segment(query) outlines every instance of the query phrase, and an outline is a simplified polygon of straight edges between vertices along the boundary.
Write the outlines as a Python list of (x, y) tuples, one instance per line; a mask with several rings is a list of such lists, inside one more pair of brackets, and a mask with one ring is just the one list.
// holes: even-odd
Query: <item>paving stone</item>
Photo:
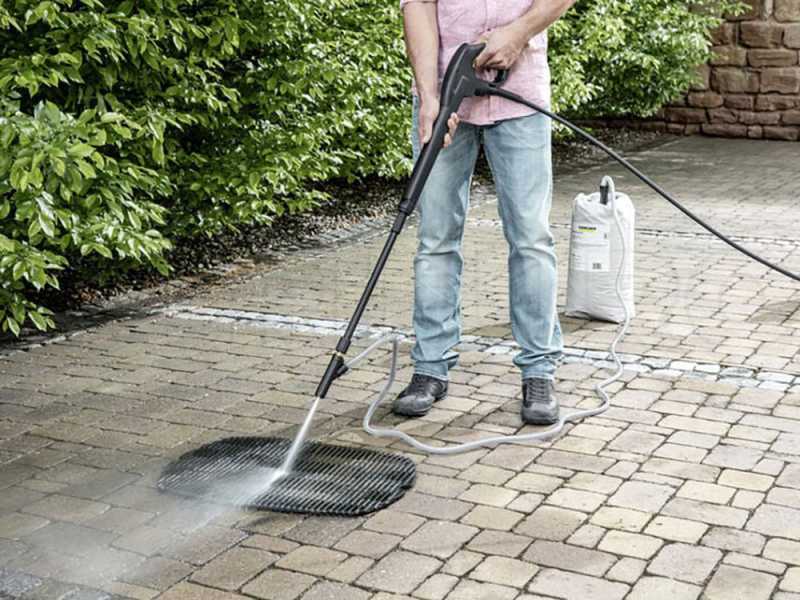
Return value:
[(274, 553), (279, 554), (285, 554), (293, 550), (298, 547), (297, 543), (288, 540), (284, 540), (276, 537), (258, 534), (255, 534), (242, 541), (242, 545), (252, 547)]
[(538, 492), (548, 494), (559, 488), (563, 484), (563, 480), (556, 477), (549, 476), (536, 473), (529, 473), (525, 472), (519, 474), (506, 483), (505, 487), (527, 492)]
[(225, 550), (240, 542), (245, 536), (244, 532), (223, 527), (203, 526), (192, 532), (188, 538), (178, 539), (161, 550), (163, 555), (197, 565), (204, 564)]
[(669, 540), (689, 543), (692, 544), (697, 543), (709, 528), (706, 524), (688, 520), (669, 517), (658, 516), (649, 523), (645, 531), (647, 534)]
[(396, 550), (387, 555), (377, 563), (357, 580), (357, 584), (370, 588), (395, 593), (406, 594), (412, 591), (427, 578), (439, 569), (442, 563), (438, 560), (401, 550)]
[[(529, 546), (532, 538), (503, 531), (491, 530), (483, 530), (469, 542), (467, 547), (471, 550), (485, 554), (512, 557), (518, 557)], [(457, 553), (454, 558), (460, 554), (462, 553)]]
[(702, 482), (692, 481), (687, 481), (678, 491), (676, 496), (688, 498), (695, 500), (721, 504), (727, 504), (733, 496), (735, 490), (731, 488), (719, 485)]
[(710, 435), (725, 435), (730, 426), (728, 424), (690, 417), (686, 417), (673, 415), (669, 415), (658, 422), (660, 427)]
[(685, 583), (662, 577), (644, 577), (638, 581), (627, 598), (627, 600), (653, 600), (657, 599), (684, 600), (696, 600), (703, 589), (698, 586)]
[(760, 571), (777, 575), (783, 574), (787, 568), (785, 564), (766, 559), (745, 554), (741, 554), (736, 552), (729, 552), (724, 556), (723, 563), (751, 570)]
[(444, 559), (451, 556), (479, 532), (478, 528), (445, 521), (429, 521), (414, 533), (401, 542), (401, 547), (407, 550)]
[(502, 487), (483, 484), (476, 484), (471, 487), (460, 495), (459, 499), (470, 502), (498, 507), (505, 507), (517, 497), (519, 493)]
[(466, 580), (461, 580), (448, 596), (448, 600), (513, 600), (518, 594), (518, 590), (510, 587), (489, 583), (481, 583), (476, 581)]
[(524, 560), (538, 565), (579, 572), (589, 575), (601, 576), (616, 562), (616, 558), (606, 553), (582, 548), (562, 543), (539, 540), (532, 544), (523, 556)]
[(342, 562), (334, 569), (326, 574), (326, 578), (337, 581), (348, 583), (352, 583), (362, 574), (374, 564), (374, 560), (361, 556), (350, 556)]
[(648, 572), (653, 574), (691, 583), (702, 583), (712, 571), (723, 555), (719, 550), (688, 545), (681, 543), (675, 543), (664, 547), (649, 565)]
[[(24, 542), (30, 547), (34, 547), (38, 551), (54, 553), (58, 555), (68, 554), (74, 556), (85, 556), (96, 553), (97, 549), (108, 546), (114, 538), (113, 534), (65, 522), (52, 522), (45, 526), (37, 529), (24, 538)], [(69, 540), (69, 545), (65, 547), (63, 540)]]
[(766, 600), (770, 597), (778, 579), (773, 576), (755, 571), (724, 565), (723, 564), (716, 572), (704, 592), (704, 597), (710, 600)]
[(616, 491), (623, 482), (619, 477), (612, 477), (600, 474), (579, 472), (569, 479), (566, 485), (569, 487), (607, 495)]
[(151, 513), (119, 507), (113, 507), (103, 513), (89, 519), (84, 522), (85, 525), (93, 528), (100, 529), (117, 533), (126, 533), (152, 519), (154, 515)]
[(541, 506), (515, 528), (516, 533), (530, 536), (535, 538), (556, 541), (563, 541), (568, 537), (588, 518), (584, 513), (548, 506)]
[(769, 559), (790, 564), (800, 565), (800, 542), (778, 538), (768, 539), (763, 551), (763, 556)]
[(649, 514), (641, 511), (624, 508), (612, 507), (608, 507), (604, 506), (591, 516), (591, 523), (609, 529), (618, 529), (636, 532), (640, 531), (645, 525), (650, 518)]
[(290, 527), (288, 531), (282, 526), (278, 527), (284, 538), (303, 544), (327, 547), (331, 547), (360, 525), (362, 521), (358, 519), (343, 519), (336, 517), (312, 517), (303, 519), (297, 515), (287, 515), (282, 517), (286, 518)]
[(479, 464), (473, 464), (461, 473), (458, 477), (477, 483), (481, 483), (489, 485), (502, 485), (514, 476), (514, 472), (509, 470), (487, 465)]
[(505, 469), (511, 469), (515, 471), (521, 471), (537, 457), (543, 452), (540, 448), (533, 446), (499, 446), (480, 459), (480, 463), (501, 467)]
[(78, 523), (103, 513), (110, 507), (106, 504), (67, 496), (55, 494), (46, 497), (24, 508), (25, 512), (54, 520), (67, 521)]
[(414, 596), (423, 600), (441, 600), (445, 598), (452, 589), (459, 581), (457, 577), (440, 573), (432, 576), (414, 591)]
[(756, 555), (760, 554), (765, 542), (764, 537), (759, 534), (733, 529), (721, 527), (714, 527), (702, 538), (702, 544), (708, 546), (728, 551), (732, 551)]
[(546, 499), (547, 503), (564, 508), (576, 510), (584, 512), (592, 512), (596, 510), (605, 502), (606, 498), (604, 495), (586, 491), (566, 488), (562, 488), (557, 490)]
[(246, 594), (267, 600), (295, 600), (316, 582), (315, 578), (304, 574), (273, 568), (271, 568), (243, 587), (242, 591)]
[(675, 444), (691, 446), (706, 449), (713, 449), (720, 441), (719, 435), (679, 430), (669, 437), (668, 441)]
[[(186, 582), (182, 582), (161, 595), (160, 598), (164, 600), (245, 600), (245, 596), (229, 592), (225, 592)], [(79, 596), (71, 594), (67, 596), (71, 600), (74, 598), (78, 600)], [(283, 596), (280, 600), (289, 600), (290, 597)], [(109, 597), (106, 594), (105, 598), (98, 598), (98, 600), (104, 600)]]
[(625, 482), (613, 496), (609, 499), (608, 504), (648, 512), (658, 512), (664, 505), (673, 493), (672, 489), (666, 486), (652, 484), (639, 482)]
[(17, 539), (31, 533), (40, 528), (48, 524), (49, 520), (37, 516), (14, 512), (0, 516), (0, 537), (12, 539)]
[[(453, 555), (442, 567), (443, 572), (457, 576), (463, 576), (481, 562), (484, 558), (481, 554), (467, 550), (462, 550)], [(484, 532), (490, 534), (499, 532)]]
[(463, 523), (476, 526), (480, 528), (495, 529), (509, 531), (523, 518), (524, 514), (514, 511), (493, 507), (479, 505), (470, 511), (462, 520)]
[(225, 552), (208, 563), (192, 575), (192, 580), (203, 585), (230, 590), (236, 590), (259, 573), (267, 568), (278, 559), (278, 555), (254, 549), (237, 547)]
[(301, 546), (287, 554), (278, 560), (276, 564), (279, 568), (302, 572), (314, 575), (323, 576), (333, 570), (348, 556), (344, 553), (323, 548), (311, 546)]
[(784, 487), (788, 487), (796, 489), (800, 489), (800, 464), (787, 464), (781, 473), (777, 480), (778, 484)]
[(590, 524), (582, 526), (578, 529), (567, 539), (567, 543), (574, 545), (590, 548), (596, 547), (600, 540), (606, 533), (606, 529)]
[(772, 505), (760, 505), (752, 516), (745, 527), (749, 530), (758, 532), (770, 536), (789, 538), (795, 540), (800, 540), (800, 510)]
[(186, 563), (163, 557), (153, 557), (145, 560), (134, 570), (121, 574), (120, 578), (124, 581), (136, 585), (159, 590), (164, 590), (176, 584), (192, 572), (193, 567)]
[(159, 595), (159, 591), (148, 588), (120, 582), (111, 582), (108, 586), (104, 586), (106, 590), (116, 595), (127, 598), (132, 598), (136, 600), (151, 600)]
[(765, 491), (773, 485), (774, 478), (766, 475), (760, 475), (755, 473), (730, 469), (725, 469), (720, 476), (719, 483), (722, 485), (744, 489), (758, 491)]
[(318, 582), (302, 596), (302, 600), (368, 600), (372, 595), (368, 592), (355, 587), (338, 583), (324, 581)]
[(609, 531), (600, 543), (599, 549), (607, 552), (636, 558), (649, 559), (657, 552), (662, 545), (663, 541), (655, 537), (622, 531)]
[(776, 504), (796, 508), (800, 508), (800, 490), (797, 490), (786, 488), (775, 487), (768, 492), (766, 499), (766, 503)]
[(746, 510), (752, 510), (756, 508), (764, 501), (765, 495), (762, 493), (744, 490), (740, 490), (736, 494), (731, 504), (737, 508), (742, 508)]
[(637, 582), (641, 577), (647, 564), (646, 561), (633, 558), (626, 557), (621, 559), (606, 573), (605, 578), (610, 580), (633, 584)]
[(470, 486), (469, 482), (456, 479), (449, 477), (444, 477), (423, 473), (418, 473), (414, 488), (418, 492), (446, 498), (455, 498), (465, 491)]
[(539, 569), (533, 564), (510, 558), (497, 556), (489, 556), (470, 573), (470, 577), (479, 581), (520, 588), (526, 585)]
[(409, 492), (393, 506), (395, 510), (407, 512), (431, 519), (450, 520), (457, 520), (464, 516), (472, 507), (472, 505), (455, 499), (446, 499), (424, 494), (413, 492)]
[(602, 473), (613, 465), (614, 460), (595, 456), (588, 456), (584, 454), (554, 450), (547, 450), (535, 461), (540, 464), (564, 468), (568, 469)]
[(713, 482), (717, 480), (720, 469), (716, 467), (660, 458), (651, 458), (642, 465), (642, 471), (647, 472), (660, 474), (668, 477), (709, 482)]
[(529, 591), (567, 600), (585, 600), (589, 598), (593, 600), (622, 600), (630, 589), (627, 585), (615, 582), (610, 582), (603, 579), (548, 568), (540, 571), (528, 587)]
[(740, 509), (681, 498), (672, 499), (664, 508), (662, 514), (675, 517), (699, 521), (713, 525), (718, 525), (737, 528), (743, 526), (748, 517), (748, 512)]
[(713, 449), (704, 461), (705, 464), (740, 470), (749, 470), (753, 468), (763, 456), (763, 452), (755, 449), (729, 445), (720, 445)]
[(361, 555), (377, 559), (381, 557), (396, 547), (401, 542), (402, 538), (398, 536), (378, 533), (365, 530), (357, 530), (350, 533), (333, 547), (336, 549), (350, 554)]
[(617, 450), (642, 454), (650, 454), (665, 441), (665, 437), (660, 435), (652, 434), (640, 431), (628, 430), (620, 434), (607, 448)]
[(388, 533), (407, 536), (426, 521), (422, 518), (414, 515), (388, 510), (384, 510), (375, 514), (364, 523), (364, 528), (383, 533)]
[(787, 570), (785, 574), (781, 579), (779, 585), (779, 589), (791, 592), (800, 592), (800, 568), (794, 567)]

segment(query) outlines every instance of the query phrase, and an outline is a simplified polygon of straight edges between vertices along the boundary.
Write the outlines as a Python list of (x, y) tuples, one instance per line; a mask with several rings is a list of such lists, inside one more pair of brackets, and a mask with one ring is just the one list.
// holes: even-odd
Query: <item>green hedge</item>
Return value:
[[(353, 179), (375, 174), (396, 179), (408, 173), (409, 73), (404, 54), (397, 0), (7, 0), (0, 8), (0, 195), (0, 324), (17, 335), (21, 326), (52, 327), (51, 313), (35, 301), (38, 291), (59, 285), (59, 271), (78, 262), (94, 278), (112, 278), (125, 269), (146, 265), (168, 274), (165, 256), (172, 238), (213, 234), (245, 223), (268, 224), (277, 214), (306, 210), (322, 197), (312, 184), (334, 178)], [(652, 112), (687, 86), (695, 66), (707, 59), (707, 31), (717, 20), (676, 0), (583, 0), (551, 32), (556, 107), (576, 113)]]

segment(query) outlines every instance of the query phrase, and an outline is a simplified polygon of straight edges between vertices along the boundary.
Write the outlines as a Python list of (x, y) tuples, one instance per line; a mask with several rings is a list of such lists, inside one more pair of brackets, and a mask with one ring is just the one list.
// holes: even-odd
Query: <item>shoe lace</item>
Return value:
[(410, 382), (407, 389), (409, 393), (413, 393), (425, 391), (426, 385), (431, 379), (427, 376), (419, 374), (413, 374)]
[(531, 378), (527, 383), (524, 401), (525, 405), (529, 405), (539, 403), (545, 403), (549, 401), (552, 387), (552, 383), (550, 380), (539, 378)]

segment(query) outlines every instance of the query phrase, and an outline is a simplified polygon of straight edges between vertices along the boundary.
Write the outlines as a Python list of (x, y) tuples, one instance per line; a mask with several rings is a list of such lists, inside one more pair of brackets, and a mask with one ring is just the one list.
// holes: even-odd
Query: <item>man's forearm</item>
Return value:
[(438, 64), (439, 42), (436, 2), (411, 2), (405, 5), (403, 9), (406, 50), (413, 70), (418, 93), (423, 98), (435, 97), (438, 93)]
[(556, 21), (574, 4), (576, 0), (552, 0), (548, 1), (536, 1), (531, 9), (519, 18), (518, 23), (524, 32), (527, 39), (531, 38), (545, 30)]

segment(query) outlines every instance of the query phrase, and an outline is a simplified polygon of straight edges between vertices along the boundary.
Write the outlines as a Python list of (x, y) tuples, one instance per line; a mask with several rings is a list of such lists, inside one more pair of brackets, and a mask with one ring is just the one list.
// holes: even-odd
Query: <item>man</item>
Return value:
[[(510, 311), (513, 336), (521, 348), (513, 363), (521, 369), (523, 394), (521, 417), (525, 423), (541, 425), (557, 422), (559, 407), (552, 389), (553, 377), (564, 347), (556, 307), (557, 283), (555, 249), (549, 227), (552, 177), (549, 118), (517, 103), (498, 97), (465, 98), (457, 114), (451, 115), (445, 142), (420, 199), (419, 244), (415, 262), (414, 330), (417, 339), (411, 355), (416, 367), (411, 382), (394, 401), (393, 412), (408, 416), (421, 416), (447, 394), (448, 370), (458, 362), (453, 347), (459, 342), (461, 330), (460, 291), (462, 265), (461, 245), (473, 169), (482, 142), (495, 180), (504, 232), (509, 248)], [(503, 87), (545, 107), (549, 106), (550, 90), (546, 31), (576, 0), (399, 0), (404, 19), (406, 47), (415, 79), (412, 142), (415, 159), (428, 139), (439, 110), (439, 87), (447, 65), (460, 43), (481, 41), (487, 45), (475, 62), (476, 69), (508, 69), (510, 75)]]

